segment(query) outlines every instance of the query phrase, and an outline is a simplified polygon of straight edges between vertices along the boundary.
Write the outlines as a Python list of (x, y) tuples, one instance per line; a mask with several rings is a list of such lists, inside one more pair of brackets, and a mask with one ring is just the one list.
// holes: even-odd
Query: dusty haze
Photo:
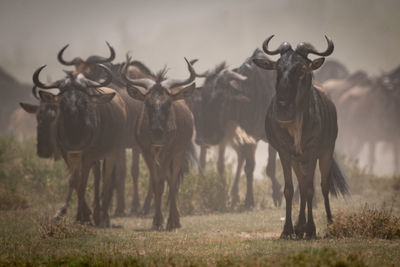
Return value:
[[(319, 49), (323, 49), (327, 46), (322, 35), (326, 34), (332, 38), (335, 44), (335, 50), (333, 56), (346, 64), (350, 70), (363, 69), (372, 74), (378, 74), (382, 71), (389, 71), (400, 63), (400, 21), (398, 13), (400, 9), (400, 1), (394, 0), (376, 1), (372, 0), (344, 1), (313, 0), (293, 1), (286, 0), (276, 1), (259, 0), (251, 1), (146, 1), (75, 1), (37, 0), (33, 1), (9, 0), (2, 0), (0, 4), (0, 65), (21, 81), (31, 83), (31, 75), (36, 68), (44, 64), (49, 65), (44, 73), (53, 79), (61, 78), (63, 68), (56, 60), (56, 54), (66, 43), (71, 44), (64, 56), (69, 59), (76, 56), (86, 57), (93, 54), (109, 55), (104, 41), (108, 41), (115, 47), (117, 54), (117, 62), (124, 59), (125, 52), (130, 51), (135, 59), (141, 60), (155, 72), (167, 64), (170, 69), (169, 76), (182, 77), (187, 75), (186, 65), (182, 57), (201, 59), (196, 65), (197, 70), (202, 71), (224, 60), (231, 66), (235, 67), (242, 63), (265, 38), (271, 34), (277, 34), (271, 46), (277, 45), (283, 41), (290, 41), (294, 47), (300, 41), (309, 41)], [(265, 145), (258, 148), (257, 173), (265, 164)]]

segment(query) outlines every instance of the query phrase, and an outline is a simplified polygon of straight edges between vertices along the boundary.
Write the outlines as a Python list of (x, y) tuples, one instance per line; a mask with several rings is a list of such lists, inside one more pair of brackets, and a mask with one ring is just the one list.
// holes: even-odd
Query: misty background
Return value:
[[(109, 52), (105, 40), (113, 45), (117, 53), (116, 63), (125, 60), (125, 53), (129, 50), (135, 60), (140, 60), (155, 72), (168, 65), (170, 77), (181, 78), (188, 75), (184, 57), (200, 59), (195, 66), (196, 71), (202, 72), (225, 60), (233, 69), (241, 64), (271, 33), (276, 35), (271, 44), (272, 48), (287, 40), (295, 47), (299, 42), (306, 41), (312, 43), (319, 51), (326, 48), (325, 34), (332, 38), (336, 49), (331, 57), (343, 62), (352, 71), (362, 69), (373, 75), (377, 75), (384, 71), (389, 71), (400, 64), (400, 0), (385, 0), (381, 1), (367, 0), (334, 1), (322, 0), (279, 1), (263, 0), (242, 1), (238, 0), (204, 1), (185, 1), (181, 0), (151, 1), (128, 0), (117, 1), (99, 0), (66, 1), (48, 0), (0, 0), (0, 66), (20, 81), (31, 84), (31, 78), (35, 69), (44, 64), (48, 66), (43, 72), (43, 77), (53, 80), (61, 78), (66, 67), (59, 64), (56, 58), (58, 52), (66, 43), (71, 45), (64, 54), (67, 60), (77, 56), (84, 58), (94, 54), (108, 56)], [(257, 178), (265, 164), (267, 147), (264, 145), (257, 148)], [(379, 173), (390, 173), (390, 168), (383, 164), (377, 167)]]

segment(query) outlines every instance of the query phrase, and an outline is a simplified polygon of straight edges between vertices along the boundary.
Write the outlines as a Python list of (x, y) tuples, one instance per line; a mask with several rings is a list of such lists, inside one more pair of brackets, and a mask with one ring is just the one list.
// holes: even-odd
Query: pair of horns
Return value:
[[(327, 40), (328, 45), (327, 49), (323, 52), (318, 52), (311, 44), (303, 42), (298, 44), (296, 48), (296, 52), (307, 58), (308, 54), (313, 54), (326, 57), (327, 56), (328, 56), (332, 53), (334, 49), (334, 45), (331, 39), (325, 35), (325, 39)], [(287, 50), (292, 49), (291, 45), (287, 42), (283, 42), (276, 50), (269, 50), (268, 46), (270, 41), (274, 36), (275, 35), (272, 35), (269, 37), (264, 41), (262, 46), (265, 53), (269, 55), (273, 55), (282, 54), (286, 52)]]
[[(110, 51), (110, 56), (107, 58), (99, 56), (91, 56), (87, 58), (85, 62), (88, 64), (95, 64), (108, 63), (114, 60), (116, 55), (115, 52), (114, 48), (107, 42), (106, 43)], [(68, 48), (69, 44), (67, 44), (60, 50), (57, 57), (59, 62), (64, 65), (68, 66), (73, 65), (75, 65), (83, 61), (80, 57), (76, 57), (72, 60), (70, 61), (64, 60), (63, 55), (64, 51)]]
[[(32, 92), (35, 97), (37, 98), (37, 91), (36, 93), (37, 88), (35, 87), (38, 87), (42, 89), (47, 89), (60, 88), (65, 79), (63, 79), (47, 84), (41, 82), (39, 78), (39, 74), (46, 66), (47, 65), (43, 65), (36, 70), (33, 75), (33, 81), (35, 86), (32, 88)], [(93, 81), (86, 78), (85, 78), (84, 82), (86, 86), (91, 87), (100, 87), (107, 86), (112, 80), (112, 74), (110, 70), (105, 66), (101, 64), (97, 65), (106, 72), (107, 78), (102, 82)], [(74, 78), (73, 74), (67, 72), (67, 76), (70, 78)]]
[[(182, 86), (182, 87), (191, 83), (195, 80), (196, 76), (195, 70), (194, 70), (192, 65), (185, 57), (185, 60), (187, 64), (190, 75), (187, 79), (180, 80), (176, 79), (170, 79), (163, 81), (160, 83), (162, 87), (166, 88), (168, 92), (172, 94), (170, 90), (171, 89), (176, 88)], [(127, 76), (127, 71), (130, 64), (131, 56), (130, 58), (127, 54), (127, 59), (122, 71), (123, 75), (122, 76), (126, 83), (130, 85), (142, 87), (146, 89), (148, 94), (150, 88), (152, 88), (156, 83), (155, 81), (147, 78), (136, 79), (132, 79)], [(180, 90), (178, 92), (174, 92), (174, 94), (177, 94)]]

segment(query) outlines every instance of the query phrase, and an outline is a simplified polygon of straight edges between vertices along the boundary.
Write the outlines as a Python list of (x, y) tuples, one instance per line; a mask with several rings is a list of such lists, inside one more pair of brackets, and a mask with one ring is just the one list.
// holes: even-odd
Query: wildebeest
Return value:
[[(30, 104), (21, 102), (20, 105), (22, 110), (30, 114), (34, 114), (36, 118), (36, 140), (37, 138), (36, 149), (37, 155), (42, 158), (52, 158), (55, 160), (59, 160), (61, 156), (56, 140), (55, 123), (58, 111), (58, 106), (53, 103), (48, 103), (41, 100), (37, 92), (37, 88), (35, 85), (32, 89), (32, 95), (39, 101), (39, 105)], [(66, 214), (73, 191), (73, 185), (70, 180), (68, 189), (63, 206), (58, 210), (54, 217), (55, 219), (59, 219)], [(95, 191), (96, 193), (94, 199), (94, 206), (99, 206), (98, 190), (100, 178), (100, 162), (96, 161), (92, 166), (95, 182)], [(34, 121), (31, 117), (30, 121)]]
[[(102, 201), (100, 207), (96, 206), (94, 210), (94, 216), (99, 226), (110, 226), (108, 211), (111, 195), (112, 176), (116, 162), (116, 158), (123, 148), (124, 132), (126, 117), (125, 103), (115, 90), (105, 87), (111, 80), (111, 73), (108, 73), (108, 78), (100, 83), (88, 79), (82, 74), (75, 74), (67, 71), (67, 77), (50, 84), (45, 84), (39, 81), (39, 75), (45, 65), (35, 71), (33, 78), (34, 84), (38, 87), (44, 89), (58, 88), (60, 92), (56, 95), (43, 91), (39, 92), (40, 98), (44, 103), (57, 106), (57, 114), (54, 122), (55, 142), (71, 173), (70, 182), (73, 188), (77, 191), (78, 199), (78, 209), (77, 220), (81, 222), (90, 222), (90, 216), (91, 212), (85, 200), (85, 194), (88, 176), (91, 166), (100, 160), (104, 160)], [(106, 72), (109, 70), (104, 68)]]
[[(253, 60), (259, 67), (269, 70), (276, 70), (277, 76), (275, 88), (276, 94), (272, 101), (265, 119), (265, 131), (269, 141), (279, 153), (284, 173), (285, 185), (284, 193), (286, 202), (286, 216), (284, 228), (281, 238), (291, 237), (294, 232), (298, 238), (302, 238), (305, 232), (307, 238), (316, 237), (316, 230), (312, 210), (312, 202), (314, 194), (314, 173), (318, 159), (321, 173), (321, 185), (328, 222), (332, 222), (332, 217), (329, 200), (329, 192), (335, 195), (339, 192), (345, 195), (348, 191), (346, 180), (334, 156), (334, 148), (338, 130), (337, 125), (337, 118), (335, 105), (323, 92), (312, 84), (312, 73), (322, 65), (326, 57), (332, 53), (334, 48), (333, 42), (327, 37), (328, 47), (326, 51), (318, 52), (310, 43), (300, 43), (294, 51), (288, 42), (282, 43), (277, 50), (269, 50), (268, 45), (273, 35), (264, 41), (263, 46), (264, 52), (269, 55), (275, 55), (280, 54), (280, 58), (276, 62), (266, 58), (257, 58)], [(300, 190), (300, 214), (296, 225), (293, 229), (291, 216), (293, 192), (292, 166), (296, 174)], [(308, 59), (308, 54), (314, 54), (322, 57), (313, 60)], [(308, 213), (306, 218), (305, 209), (307, 204)]]
[[(226, 186), (225, 173), (225, 164), (224, 159), (226, 146), (229, 145), (234, 149), (237, 155), (237, 167), (234, 181), (231, 192), (231, 206), (234, 207), (239, 201), (239, 196), (238, 192), (239, 186), (239, 180), (244, 162), (245, 164), (245, 171), (247, 179), (247, 190), (245, 204), (246, 209), (254, 206), (253, 185), (253, 173), (255, 165), (255, 152), (257, 143), (255, 139), (247, 134), (245, 131), (232, 121), (224, 125), (223, 134), (223, 138), (218, 138), (217, 144), (213, 137), (217, 135), (207, 134), (212, 131), (214, 125), (208, 124), (210, 117), (204, 118), (208, 113), (202, 110), (207, 107), (207, 102), (216, 89), (216, 81), (222, 73), (229, 72), (231, 75), (232, 82), (242, 81), (247, 79), (247, 77), (231, 71), (227, 67), (224, 61), (213, 69), (201, 74), (197, 74), (196, 77), (206, 77), (204, 84), (199, 88), (195, 92), (189, 100), (189, 106), (193, 113), (195, 120), (195, 125), (196, 133), (195, 138), (196, 142), (200, 147), (200, 161), (201, 169), (205, 169), (206, 155), (207, 150), (210, 145), (218, 145), (218, 151), (217, 168), (224, 191)], [(220, 204), (219, 208), (224, 209), (226, 205), (226, 198)]]
[[(185, 59), (187, 62), (190, 75), (188, 79), (183, 80), (165, 79), (166, 69), (162, 70), (157, 76), (155, 81), (150, 79), (131, 79), (126, 75), (127, 71), (126, 67), (124, 69), (124, 77), (127, 84), (127, 89), (130, 96), (142, 102), (140, 117), (136, 125), (136, 129), (135, 133), (145, 161), (149, 169), (151, 184), (154, 193), (155, 205), (155, 214), (153, 220), (153, 229), (161, 230), (163, 226), (163, 218), (161, 210), (161, 204), (165, 181), (167, 181), (169, 186), (169, 203), (170, 209), (168, 221), (166, 229), (171, 230), (181, 227), (177, 202), (177, 198), (179, 182), (183, 179), (184, 172), (188, 169), (189, 156), (188, 151), (192, 151), (192, 144), (191, 140), (193, 132), (193, 115), (183, 99), (191, 95), (195, 88), (195, 71), (189, 62)], [(129, 66), (129, 59), (128, 57), (126, 66)]]
[(324, 83), (324, 89), (332, 98), (338, 108), (338, 122), (342, 130), (339, 136), (338, 141), (339, 149), (355, 159), (366, 143), (369, 147), (368, 156), (368, 166), (370, 171), (373, 171), (375, 160), (375, 147), (377, 142), (384, 142), (393, 146), (395, 172), (398, 172), (399, 160), (399, 151), (400, 147), (399, 136), (400, 125), (398, 121), (398, 116), (400, 109), (399, 90), (392, 81), (395, 81), (396, 73), (400, 72), (398, 68), (388, 73), (375, 77), (370, 77), (364, 72), (357, 72), (345, 80), (330, 80)]
[[(255, 67), (251, 59), (256, 55), (265, 57), (257, 48), (250, 57), (238, 68), (231, 70), (224, 68), (214, 77), (209, 77), (213, 79), (212, 86), (212, 90), (202, 92), (203, 118), (205, 127), (202, 133), (203, 137), (208, 140), (207, 142), (216, 144), (222, 141), (226, 127), (229, 123), (233, 122), (240, 126), (248, 135), (258, 140), (267, 141), (262, 125), (268, 106), (273, 94), (273, 82), (274, 74), (262, 71)], [(282, 198), (281, 186), (275, 177), (276, 151), (272, 146), (269, 146), (268, 162), (266, 171), (272, 182), (272, 196), (275, 206), (279, 206)], [(253, 161), (250, 165), (248, 173), (252, 176), (252, 172), (255, 162)]]
[[(91, 80), (100, 80), (106, 77), (104, 72), (98, 65), (99, 63), (103, 64), (109, 68), (112, 74), (112, 80), (108, 87), (117, 90), (120, 95), (126, 103), (127, 115), (127, 126), (125, 129), (128, 137), (125, 141), (125, 146), (132, 149), (132, 160), (131, 173), (133, 180), (133, 196), (131, 210), (132, 215), (140, 212), (146, 215), (149, 211), (151, 202), (151, 188), (149, 188), (142, 211), (140, 211), (140, 204), (138, 188), (139, 168), (139, 162), (140, 150), (137, 144), (136, 137), (130, 134), (135, 131), (135, 127), (141, 104), (140, 102), (130, 97), (125, 88), (125, 84), (122, 78), (121, 73), (122, 67), (124, 63), (115, 64), (111, 63), (114, 59), (116, 54), (114, 49), (108, 42), (107, 44), (110, 51), (110, 56), (106, 58), (101, 56), (95, 55), (90, 56), (85, 60), (79, 57), (75, 57), (72, 61), (65, 60), (63, 55), (68, 46), (64, 46), (58, 53), (58, 59), (61, 64), (75, 67), (74, 73), (81, 73)], [(115, 183), (116, 195), (117, 203), (115, 213), (116, 217), (125, 215), (125, 188), (126, 166), (126, 155), (122, 152), (121, 157), (118, 161), (118, 174)], [(139, 61), (132, 61), (128, 67), (129, 78), (144, 78), (155, 79), (154, 75), (144, 64)]]

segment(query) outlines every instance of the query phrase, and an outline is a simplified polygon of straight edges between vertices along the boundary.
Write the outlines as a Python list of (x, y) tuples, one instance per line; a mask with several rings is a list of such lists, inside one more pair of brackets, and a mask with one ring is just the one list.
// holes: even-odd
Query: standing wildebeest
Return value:
[[(58, 112), (58, 106), (53, 103), (48, 103), (41, 100), (37, 93), (37, 88), (35, 85), (32, 89), (33, 96), (39, 101), (39, 105), (34, 105), (26, 103), (20, 103), (21, 108), (26, 112), (31, 114), (35, 114), (37, 124), (36, 128), (37, 148), (37, 155), (41, 158), (52, 158), (57, 161), (61, 157), (59, 148), (57, 147), (55, 127), (55, 123)], [(58, 219), (65, 215), (73, 192), (73, 184), (70, 178), (68, 189), (63, 206), (58, 211), (53, 218)], [(100, 162), (96, 161), (92, 167), (95, 179), (95, 189), (94, 206), (99, 206), (98, 189), (100, 178)]]
[[(290, 237), (294, 233), (301, 239), (305, 233), (307, 238), (316, 237), (316, 230), (312, 210), (312, 202), (314, 194), (314, 173), (318, 159), (321, 173), (321, 183), (328, 223), (332, 223), (332, 218), (329, 201), (329, 192), (336, 195), (338, 191), (343, 194), (348, 192), (346, 181), (334, 157), (334, 148), (338, 130), (335, 105), (326, 95), (312, 84), (312, 72), (317, 69), (323, 64), (325, 57), (331, 54), (334, 48), (333, 42), (327, 37), (328, 47), (325, 52), (318, 52), (310, 43), (300, 43), (294, 51), (290, 44), (284, 41), (278, 49), (271, 52), (268, 48), (268, 44), (273, 35), (264, 41), (263, 46), (264, 52), (269, 55), (280, 54), (280, 58), (275, 62), (268, 59), (255, 58), (254, 61), (260, 68), (277, 71), (276, 94), (272, 101), (265, 119), (265, 131), (268, 139), (278, 152), (281, 160), (285, 180), (286, 218), (282, 238)], [(292, 166), (296, 174), (300, 190), (300, 211), (298, 220), (294, 230), (291, 217), (293, 192), (292, 173)], [(308, 59), (308, 54), (315, 54), (323, 57), (312, 60)], [(308, 212), (307, 222), (305, 212), (306, 203)]]
[[(271, 72), (264, 72), (257, 68), (251, 60), (253, 56), (262, 57), (267, 57), (257, 48), (251, 57), (247, 59), (239, 68), (232, 70), (221, 71), (213, 79), (212, 86), (213, 90), (206, 90), (202, 92), (203, 118), (203, 129), (202, 133), (203, 137), (211, 142), (216, 144), (222, 141), (226, 127), (229, 123), (233, 122), (240, 126), (248, 135), (254, 137), (257, 141), (261, 140), (268, 142), (264, 130), (261, 126), (266, 114), (269, 102), (271, 101), (273, 93), (273, 82), (274, 74)], [(275, 176), (276, 152), (272, 146), (269, 146), (268, 162), (266, 172), (270, 178), (272, 183), (272, 197), (275, 206), (280, 206), (282, 198), (281, 186)], [(253, 160), (245, 174), (249, 174), (248, 180), (252, 180), (252, 172), (255, 163)], [(247, 79), (237, 77), (247, 77)]]
[[(255, 165), (255, 152), (257, 143), (255, 139), (247, 134), (245, 131), (232, 121), (226, 124), (225, 126), (222, 140), (218, 139), (217, 144), (213, 138), (215, 135), (203, 135), (211, 132), (204, 127), (213, 127), (207, 124), (207, 119), (203, 118), (204, 113), (203, 108), (207, 102), (216, 89), (216, 81), (222, 73), (226, 72), (230, 74), (230, 80), (235, 87), (238, 83), (248, 78), (228, 69), (224, 61), (215, 67), (215, 69), (204, 72), (206, 73), (195, 75), (198, 77), (206, 77), (203, 86), (196, 90), (190, 99), (189, 104), (195, 118), (196, 142), (200, 147), (200, 163), (201, 169), (205, 169), (206, 155), (208, 146), (213, 145), (218, 145), (218, 153), (217, 168), (224, 190), (226, 185), (225, 172), (225, 167), (224, 158), (226, 146), (229, 145), (236, 151), (238, 161), (234, 183), (231, 192), (231, 206), (234, 207), (239, 201), (239, 196), (238, 192), (239, 186), (239, 181), (243, 165), (246, 161), (245, 170), (247, 181), (247, 190), (245, 204), (246, 209), (254, 206), (253, 187), (253, 173)], [(224, 199), (220, 205), (221, 209), (225, 208), (226, 200)], [(224, 77), (229, 76), (225, 73)]]
[(104, 159), (102, 203), (101, 207), (95, 206), (95, 213), (96, 223), (103, 226), (110, 226), (108, 211), (111, 195), (112, 174), (114, 170), (116, 158), (122, 149), (126, 116), (125, 103), (115, 90), (105, 87), (111, 80), (111, 72), (106, 80), (100, 83), (87, 79), (81, 74), (75, 75), (69, 71), (66, 78), (50, 84), (43, 84), (39, 79), (39, 74), (45, 65), (36, 70), (33, 77), (34, 84), (38, 87), (44, 89), (58, 88), (61, 92), (56, 95), (42, 91), (39, 92), (41, 101), (57, 106), (58, 111), (55, 121), (55, 141), (71, 173), (71, 185), (77, 191), (78, 199), (78, 211), (77, 220), (81, 222), (89, 222), (91, 212), (86, 203), (85, 194), (90, 167), (98, 161)]
[[(161, 203), (165, 180), (169, 183), (169, 199), (170, 211), (167, 226), (167, 230), (172, 230), (181, 227), (177, 203), (178, 185), (188, 167), (188, 151), (192, 149), (192, 145), (191, 140), (193, 132), (193, 115), (183, 99), (191, 95), (195, 88), (195, 73), (190, 63), (186, 59), (190, 73), (190, 77), (185, 80), (175, 80), (165, 79), (165, 69), (158, 74), (156, 80), (146, 79), (131, 79), (124, 74), (127, 85), (127, 89), (130, 96), (142, 102), (142, 106), (140, 116), (136, 126), (137, 129), (135, 133), (146, 163), (150, 172), (151, 185), (154, 193), (155, 205), (155, 215), (153, 219), (153, 229), (161, 230), (163, 226), (163, 218), (161, 210)], [(129, 66), (129, 59), (128, 57), (126, 66)], [(124, 73), (126, 74), (126, 67)]]
[[(117, 64), (111, 63), (115, 57), (115, 51), (111, 45), (107, 43), (111, 55), (107, 58), (95, 55), (89, 56), (86, 60), (76, 57), (70, 61), (64, 59), (63, 55), (68, 46), (64, 46), (58, 54), (58, 59), (61, 64), (75, 67), (74, 73), (83, 73), (88, 78), (92, 80), (99, 80), (105, 77), (105, 73), (98, 65), (99, 63), (104, 64), (111, 70), (112, 76), (112, 80), (108, 87), (117, 90), (120, 95), (126, 103), (127, 115), (127, 126), (125, 129), (127, 133), (127, 140), (125, 140), (125, 146), (132, 149), (132, 160), (131, 173), (133, 180), (133, 196), (131, 210), (132, 215), (138, 213), (140, 209), (140, 204), (138, 188), (139, 166), (139, 159), (140, 151), (135, 137), (130, 134), (135, 131), (135, 127), (141, 104), (140, 102), (130, 97), (125, 89), (125, 84), (122, 78), (121, 73), (123, 63)], [(125, 188), (126, 166), (126, 157), (125, 153), (121, 153), (118, 160), (118, 172), (114, 186), (115, 186), (117, 203), (115, 213), (116, 216), (125, 216)], [(144, 64), (139, 61), (133, 61), (128, 68), (129, 78), (144, 78), (155, 79), (154, 75)], [(149, 211), (151, 202), (151, 188), (149, 188), (143, 207), (142, 213), (146, 215)]]

